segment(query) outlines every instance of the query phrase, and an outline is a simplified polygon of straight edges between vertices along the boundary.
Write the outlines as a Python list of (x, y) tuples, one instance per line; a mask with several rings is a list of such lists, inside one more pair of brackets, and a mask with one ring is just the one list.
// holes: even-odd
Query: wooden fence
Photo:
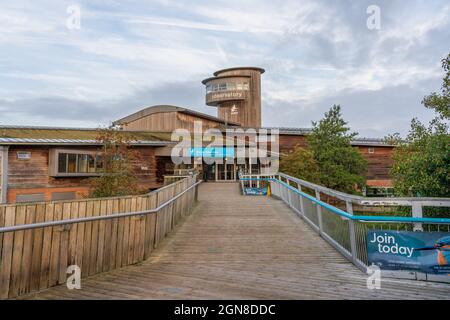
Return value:
[[(162, 240), (182, 218), (190, 213), (195, 201), (196, 186), (157, 212), (144, 215), (46, 227), (10, 232), (0, 233), (0, 299), (10, 298), (64, 283), (67, 278), (67, 267), (71, 265), (79, 265), (83, 277), (137, 263), (146, 259)], [(195, 184), (195, 178), (188, 177), (145, 195), (109, 198), (24, 204), (4, 205), (0, 206), (0, 227), (12, 226), (119, 213), (141, 211), (154, 209)]]

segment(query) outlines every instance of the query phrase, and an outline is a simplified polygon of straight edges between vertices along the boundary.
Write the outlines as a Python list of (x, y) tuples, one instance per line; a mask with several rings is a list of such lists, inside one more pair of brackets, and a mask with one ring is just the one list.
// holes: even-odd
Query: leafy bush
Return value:
[(139, 189), (135, 165), (140, 159), (140, 153), (131, 148), (131, 138), (125, 135), (118, 130), (111, 128), (106, 129), (99, 129), (97, 140), (103, 144), (102, 151), (102, 161), (103, 165), (100, 171), (100, 176), (88, 179), (88, 181), (92, 190), (90, 196), (93, 197), (106, 197), (130, 195), (142, 193), (144, 191)]

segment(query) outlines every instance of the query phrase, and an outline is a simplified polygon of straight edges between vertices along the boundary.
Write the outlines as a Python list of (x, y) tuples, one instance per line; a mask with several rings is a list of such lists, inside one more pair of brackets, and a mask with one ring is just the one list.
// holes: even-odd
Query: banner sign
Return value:
[(190, 147), (189, 152), (191, 157), (216, 158), (234, 158), (234, 148), (220, 147)]
[(244, 189), (244, 193), (247, 195), (267, 195), (267, 187), (261, 188), (252, 187), (248, 187)]
[(443, 275), (450, 275), (450, 232), (420, 232), (398, 231), (370, 230), (368, 233), (367, 245), (368, 243), (368, 255), (369, 265), (376, 264), (380, 269), (393, 270), (404, 270)]

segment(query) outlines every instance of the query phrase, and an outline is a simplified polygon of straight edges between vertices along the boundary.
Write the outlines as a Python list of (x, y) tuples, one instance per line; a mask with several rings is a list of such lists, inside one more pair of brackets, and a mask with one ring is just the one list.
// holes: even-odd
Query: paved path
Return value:
[(314, 232), (281, 201), (259, 196), (240, 196), (237, 183), (203, 183), (200, 188), (198, 205), (193, 214), (180, 224), (162, 243), (149, 259), (143, 263), (83, 279), (81, 290), (69, 290), (64, 286), (55, 287), (23, 298), (50, 299), (236, 299), (398, 299), (450, 298), (450, 285), (407, 280), (384, 279), (380, 290), (370, 290), (366, 288), (366, 275), (351, 264)]

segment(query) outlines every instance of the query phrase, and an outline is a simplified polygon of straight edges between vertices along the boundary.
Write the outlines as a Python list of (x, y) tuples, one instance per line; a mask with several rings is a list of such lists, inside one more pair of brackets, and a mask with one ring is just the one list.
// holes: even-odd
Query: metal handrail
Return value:
[[(446, 218), (434, 218), (412, 217), (379, 216), (370, 216), (354, 215), (333, 206), (295, 188), (284, 182), (274, 178), (251, 178), (241, 177), (240, 180), (245, 181), (271, 181), (276, 182), (288, 188), (292, 191), (302, 196), (327, 209), (334, 213), (347, 219), (355, 221), (388, 222), (392, 222), (396, 223), (400, 222), (415, 223), (442, 224), (450, 224), (450, 219)], [(295, 181), (290, 178), (289, 180)]]
[(146, 210), (142, 211), (137, 211), (131, 212), (119, 213), (108, 215), (104, 215), (87, 217), (61, 220), (45, 222), (12, 226), (4, 227), (0, 227), (0, 233), (28, 230), (33, 229), (54, 226), (67, 225), (79, 223), (120, 218), (126, 217), (148, 215), (146, 214), (156, 213), (165, 207), (172, 203), (188, 191), (202, 183), (202, 180), (200, 180), (183, 191), (174, 197), (163, 203), (159, 206), (153, 209)]
[(375, 205), (379, 204), (396, 206), (399, 205), (405, 205), (420, 204), (424, 206), (430, 205), (431, 206), (441, 206), (445, 207), (450, 206), (450, 201), (448, 198), (428, 197), (397, 197), (394, 199), (374, 197), (369, 197), (371, 198), (355, 195), (353, 195), (338, 191), (322, 186), (297, 178), (288, 175), (280, 172), (271, 176), (277, 175), (284, 178), (297, 183), (301, 185), (321, 192), (322, 193), (332, 196), (345, 201), (352, 201), (358, 204), (363, 205)]
[[(422, 208), (425, 204), (433, 206), (437, 202), (430, 198), (427, 202), (421, 201), (410, 201), (406, 204), (412, 207), (412, 217), (394, 216), (375, 216), (353, 215), (353, 200), (363, 197), (346, 195), (324, 187), (316, 188), (317, 185), (309, 183), (302, 183), (302, 180), (283, 174), (276, 173), (268, 176), (250, 175), (242, 175), (240, 183), (243, 190), (247, 185), (254, 186), (252, 180), (256, 180), (258, 188), (261, 181), (267, 181), (271, 188), (271, 194), (277, 196), (307, 223), (317, 233), (347, 259), (362, 271), (366, 272), (370, 262), (367, 247), (367, 234), (371, 227), (383, 230), (388, 224), (391, 231), (392, 223), (397, 230), (401, 228), (407, 230), (412, 225), (412, 231), (423, 231), (423, 225), (428, 226), (428, 230), (432, 229), (439, 232), (442, 226), (450, 232), (450, 218), (422, 218)], [(383, 270), (383, 276), (406, 279), (414, 279), (443, 282), (450, 282), (449, 277), (435, 274), (425, 274), (419, 271), (401, 270), (397, 271)], [(345, 209), (342, 210), (321, 200), (322, 193), (335, 195), (339, 193), (345, 201)], [(440, 199), (439, 206), (450, 205), (450, 199)], [(304, 192), (303, 187), (314, 190), (315, 196)], [(375, 205), (382, 205), (382, 202), (374, 202)], [(327, 190), (331, 192), (322, 192)]]

